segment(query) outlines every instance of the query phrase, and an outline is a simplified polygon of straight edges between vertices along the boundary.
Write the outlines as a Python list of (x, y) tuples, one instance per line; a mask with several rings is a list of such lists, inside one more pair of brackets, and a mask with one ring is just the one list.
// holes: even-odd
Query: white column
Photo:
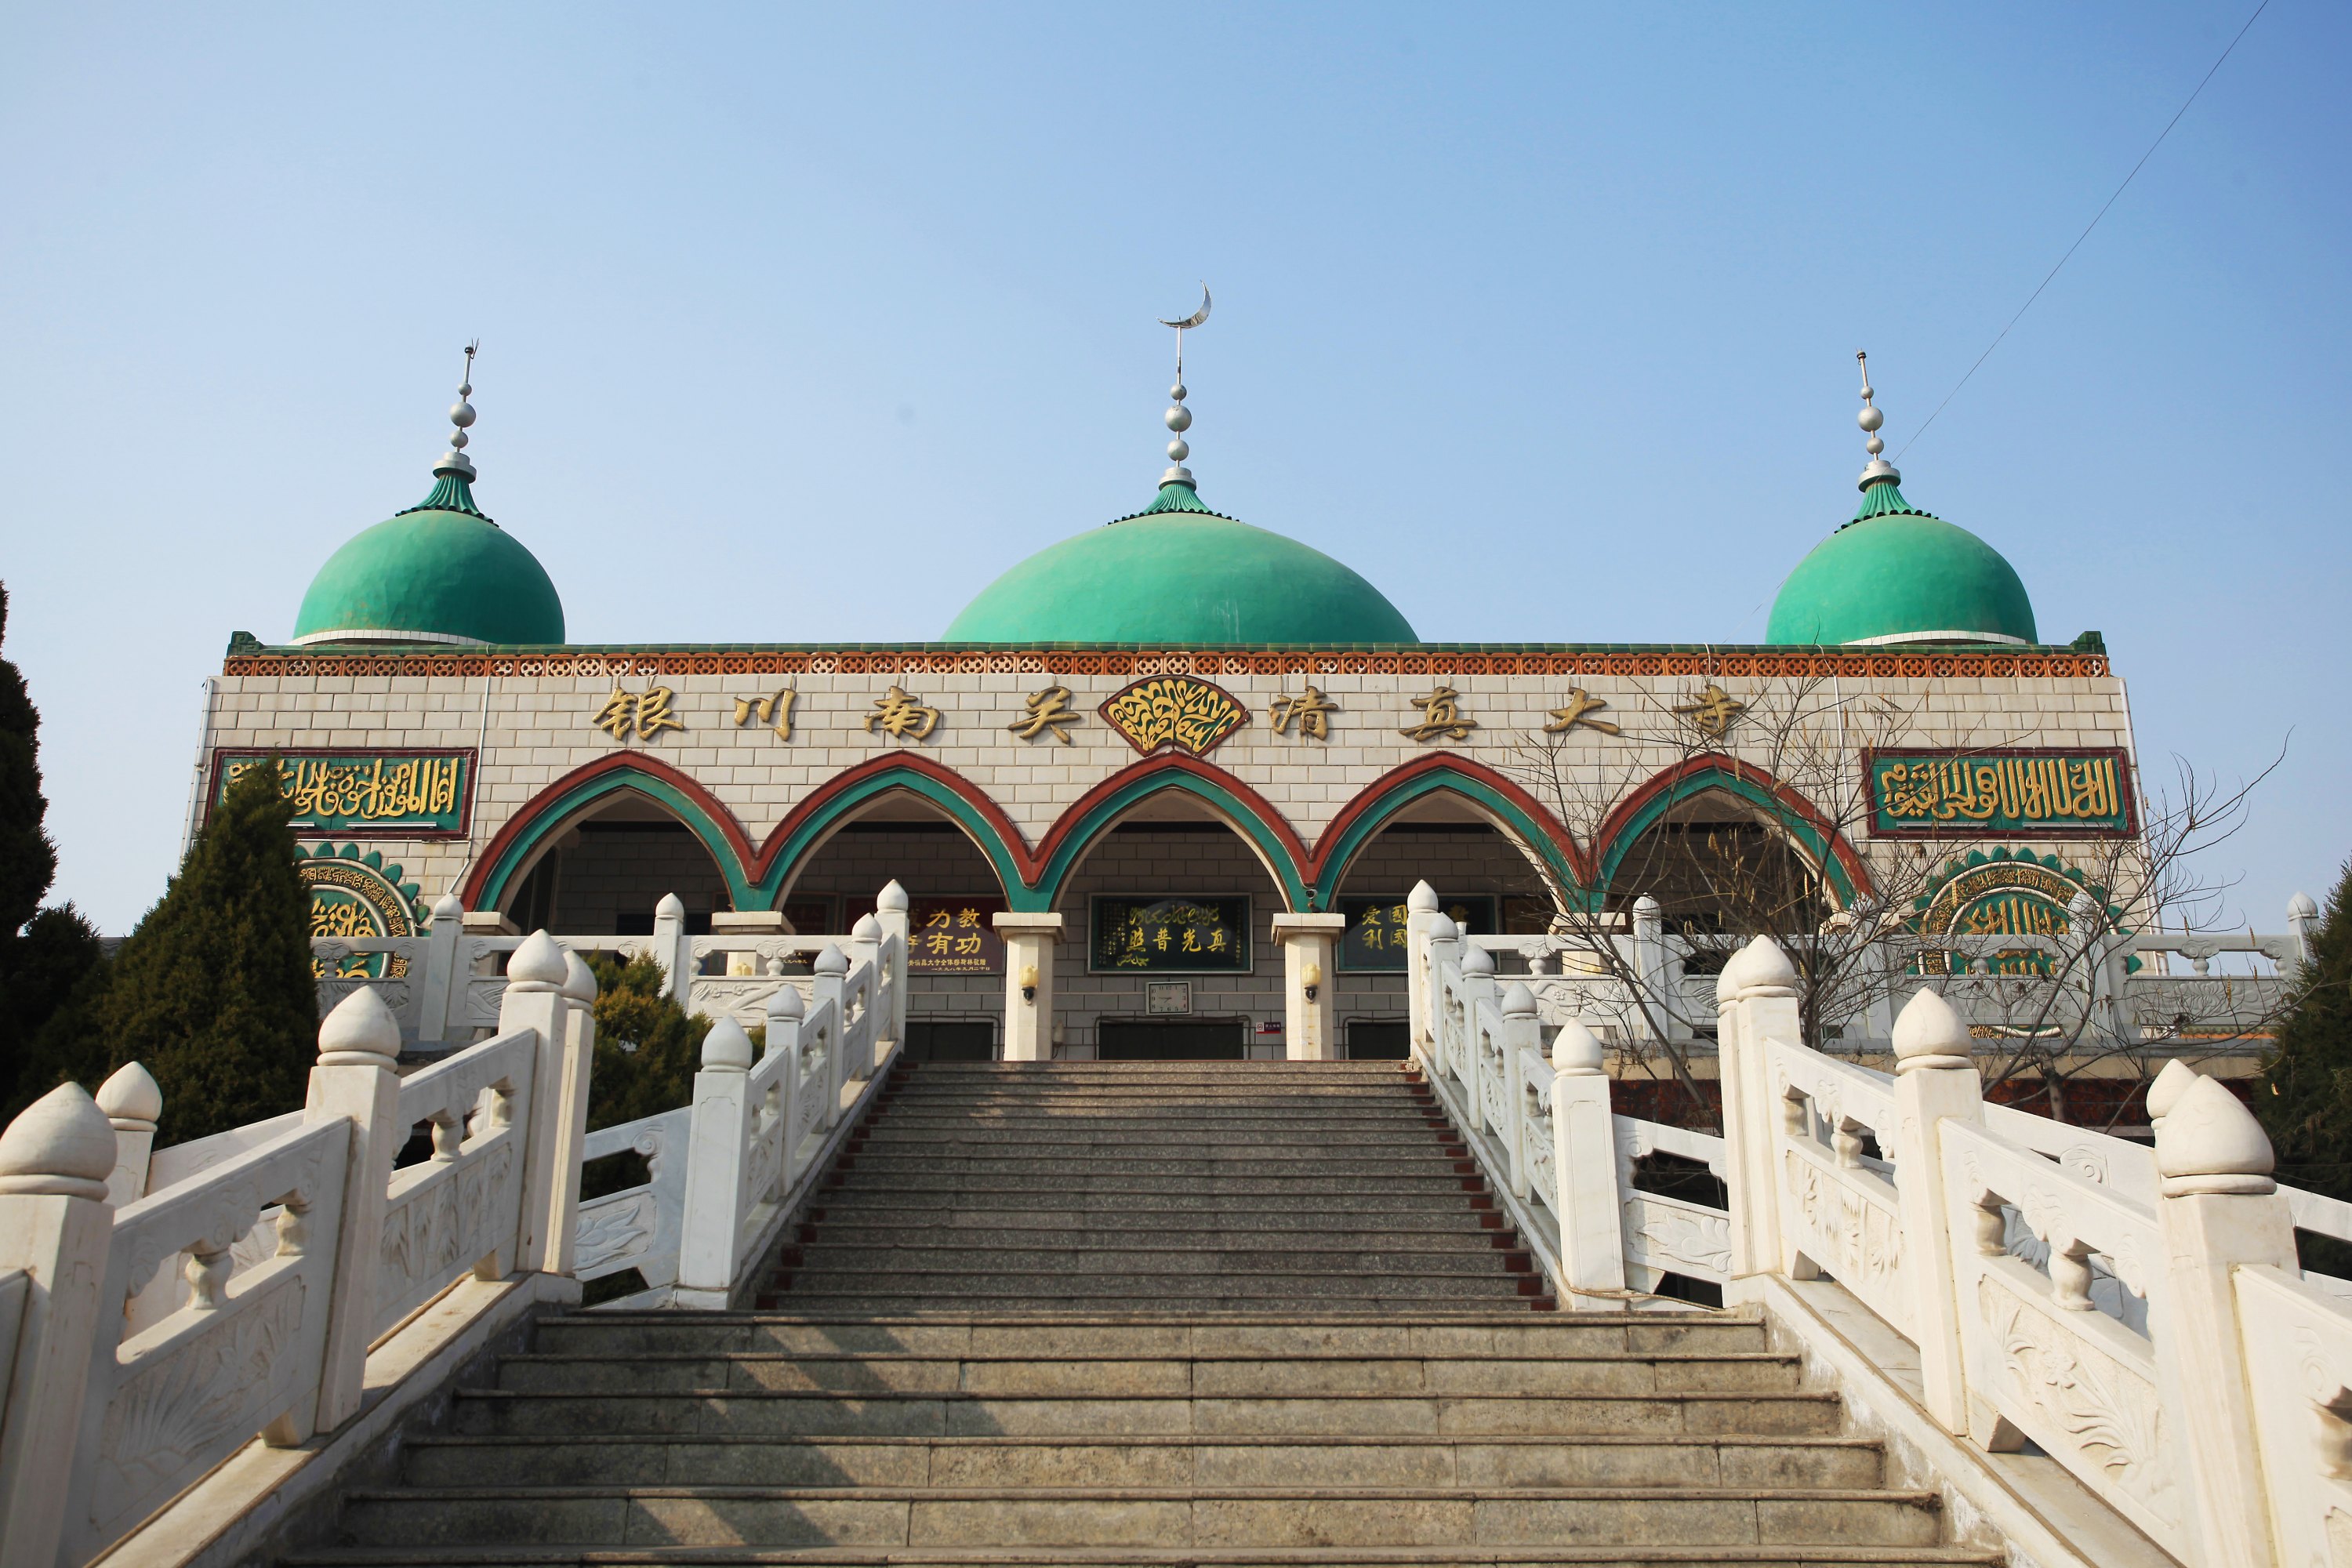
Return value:
[(566, 1003), (564, 1030), (555, 1082), (544, 1101), (534, 1086), (533, 1121), (543, 1114), (551, 1120), (554, 1143), (546, 1191), (545, 1237), (537, 1266), (544, 1273), (570, 1276), (575, 1265), (580, 1194), (596, 1023), (593, 1006), (599, 990), (592, 971), (576, 952), (563, 951), (566, 973), (562, 993)]
[(1271, 924), (1274, 937), (1281, 945), (1284, 958), (1286, 1057), (1292, 1060), (1333, 1060), (1340, 1056), (1336, 1035), (1336, 960), (1338, 946), (1345, 928), (1345, 917), (1338, 913), (1276, 914)]
[(359, 987), (331, 1013), (319, 1030), (320, 1050), (310, 1077), (304, 1116), (309, 1123), (348, 1119), (351, 1130), (320, 1387), (315, 1411), (292, 1411), (264, 1434), (272, 1446), (299, 1445), (318, 1430), (331, 1430), (356, 1414), (361, 1405), (367, 1352), (374, 1331), (374, 1285), (394, 1162), (410, 1130), (398, 1122), (399, 1079), (393, 1067), (402, 1043), (398, 1024), (373, 987)]
[(2232, 1271), (2242, 1265), (2268, 1265), (2294, 1276), (2299, 1268), (2288, 1205), (2272, 1177), (2273, 1152), (2256, 1119), (2226, 1088), (2201, 1077), (2179, 1093), (2155, 1134), (2161, 1194), (2157, 1205), (2165, 1268), (2163, 1310), (2150, 1315), (2162, 1382), (2171, 1385), (2167, 1405), (2187, 1416), (2177, 1424), (2195, 1510), (2199, 1563), (2220, 1568), (2267, 1568), (2273, 1562), (2270, 1523)]
[(1064, 925), (1064, 916), (1057, 912), (1044, 913), (1003, 911), (992, 915), (992, 923), (1006, 944), (1006, 981), (1003, 1059), (1010, 1061), (1041, 1061), (1052, 1059), (1053, 1049), (1054, 957)]
[(750, 1037), (732, 1017), (720, 1017), (706, 1035), (693, 1089), (678, 1268), (673, 1304), (681, 1309), (724, 1310), (731, 1294), (736, 1239), (744, 1206), (744, 1184), (753, 1109), (749, 1099), (749, 1071), (755, 1059)]
[(1655, 898), (1644, 893), (1635, 900), (1632, 913), (1633, 965), (1641, 993), (1632, 1023), (1639, 1038), (1661, 1037), (1673, 1031), (1665, 1012), (1663, 993), (1666, 968), (1662, 907)]
[(100, 1297), (108, 1270), (112, 1217), (106, 1184), (118, 1158), (114, 1129), (88, 1093), (69, 1082), (37, 1100), (0, 1132), (0, 1273), (20, 1271), (26, 1276), (10, 1378), (0, 1396), (0, 1568), (54, 1568), (94, 1342), (102, 1318), (112, 1334), (121, 1332), (121, 1301), (105, 1312)]
[(515, 1251), (515, 1268), (521, 1271), (542, 1271), (560, 1245), (549, 1232), (560, 1181), (562, 1130), (555, 1110), (562, 1099), (567, 1069), (571, 1007), (562, 991), (570, 973), (564, 951), (543, 931), (533, 933), (510, 955), (498, 1026), (499, 1035), (531, 1030), (537, 1040), (530, 1094), (529, 1134), (525, 1148), (524, 1184)]
[(1571, 1019), (1560, 1026), (1553, 1044), (1552, 1126), (1555, 1167), (1560, 1187), (1558, 1214), (1568, 1295), (1562, 1304), (1573, 1310), (1627, 1310), (1622, 1205), (1614, 1142), (1613, 1111), (1601, 1043), (1582, 1023)]
[(1915, 994), (1892, 1026), (1897, 1127), (1879, 1130), (1882, 1138), (1892, 1138), (1899, 1205), (1909, 1257), (1916, 1260), (1914, 1315), (1922, 1367), (1924, 1402), (1929, 1413), (1948, 1432), (1965, 1436), (1969, 1427), (1960, 1314), (1966, 1309), (1957, 1296), (1940, 1134), (1945, 1121), (1982, 1121), (1982, 1083), (1971, 1059), (1972, 1039), (1966, 1026), (1941, 995), (1923, 988)]
[(110, 1120), (116, 1136), (117, 1162), (109, 1181), (110, 1200), (118, 1209), (145, 1195), (153, 1142), (163, 1103), (159, 1087), (141, 1063), (127, 1063), (106, 1079), (98, 1091), (95, 1102)]

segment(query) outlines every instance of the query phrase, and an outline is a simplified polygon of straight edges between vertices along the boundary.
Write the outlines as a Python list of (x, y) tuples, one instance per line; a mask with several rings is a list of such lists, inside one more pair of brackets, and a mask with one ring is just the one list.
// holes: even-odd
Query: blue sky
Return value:
[[(1401, 7), (6, 7), (0, 82), (0, 437), (11, 479), (0, 561), (13, 599), (7, 644), (40, 703), (59, 889), (119, 932), (158, 894), (178, 847), (201, 684), (236, 628), (282, 641), (310, 574), (346, 536), (424, 495), (465, 339), (478, 334), (478, 497), (556, 575), (575, 641), (929, 639), (1005, 564), (1150, 498), (1174, 315), (1210, 280), (1219, 307), (1190, 348), (1195, 472), (1213, 505), (1339, 555), (1381, 585), (1429, 639), (1754, 641), (1781, 576), (1853, 505), (1855, 348), (1864, 346), (1898, 451), (2137, 159), (2252, 6)], [(2241, 777), (2294, 736), (2246, 830), (2207, 869), (2244, 875), (2239, 908), (2270, 931), (2296, 888), (2323, 895), (2352, 843), (2340, 785), (2352, 765), (2330, 654), (2347, 600), (2348, 9), (2276, 0), (2103, 225), (1902, 465), (1912, 500), (1982, 534), (2020, 567), (2049, 641), (2101, 629), (2131, 690), (2142, 752)]]

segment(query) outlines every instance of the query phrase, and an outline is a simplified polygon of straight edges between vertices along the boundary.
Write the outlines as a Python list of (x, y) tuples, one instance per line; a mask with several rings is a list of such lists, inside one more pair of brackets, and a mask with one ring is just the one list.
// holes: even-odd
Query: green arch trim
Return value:
[(586, 807), (614, 795), (634, 792), (667, 810), (699, 840), (718, 868), (736, 909), (755, 908), (753, 886), (745, 871), (749, 845), (730, 813), (702, 787), (667, 765), (636, 753), (619, 753), (586, 765), (533, 799), (492, 838), (462, 890), (463, 900), (469, 909), (495, 909), (502, 902), (520, 871), (535, 858), (542, 844)]
[(902, 790), (939, 808), (961, 827), (987, 859), (1013, 910), (1028, 909), (1017, 830), (966, 781), (941, 767), (915, 765), (910, 760), (892, 757), (837, 777), (786, 816), (762, 849), (758, 908), (774, 908), (791, 872), (845, 818), (881, 795)]
[(1343, 808), (1318, 842), (1314, 870), (1315, 909), (1329, 910), (1355, 858), (1404, 808), (1433, 794), (1449, 793), (1464, 798), (1492, 817), (1524, 852), (1536, 856), (1555, 883), (1555, 896), (1588, 905), (1595, 897), (1580, 857), (1559, 823), (1524, 791), (1475, 763), (1447, 756), (1435, 756), (1407, 765), (1368, 786)]
[(1604, 897), (1622, 861), (1639, 837), (1675, 806), (1717, 789), (1755, 807), (1791, 838), (1826, 879), (1841, 908), (1849, 908), (1872, 890), (1866, 863), (1821, 811), (1804, 796), (1750, 764), (1720, 755), (1696, 757), (1654, 776), (1612, 812), (1594, 839), (1593, 897)]
[(1035, 877), (1030, 885), (1013, 893), (1015, 909), (1044, 912), (1054, 909), (1067, 876), (1097, 837), (1137, 804), (1155, 794), (1173, 789), (1195, 796), (1252, 844), (1267, 866), (1291, 912), (1311, 910), (1309, 886), (1300, 868), (1306, 859), (1305, 848), (1276, 810), (1246, 784), (1190, 757), (1171, 753), (1145, 759), (1100, 784), (1062, 815), (1038, 849)]

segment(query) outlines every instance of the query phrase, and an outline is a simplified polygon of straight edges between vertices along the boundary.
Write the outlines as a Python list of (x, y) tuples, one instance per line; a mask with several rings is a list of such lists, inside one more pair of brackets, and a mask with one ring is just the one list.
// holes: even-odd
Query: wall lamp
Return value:
[(1034, 1003), (1039, 982), (1039, 973), (1034, 964), (1023, 967), (1019, 978), (1020, 988), (1024, 1002)]

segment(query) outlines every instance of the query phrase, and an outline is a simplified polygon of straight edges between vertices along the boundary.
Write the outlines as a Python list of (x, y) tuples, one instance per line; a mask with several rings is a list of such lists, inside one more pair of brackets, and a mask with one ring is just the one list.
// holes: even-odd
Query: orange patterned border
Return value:
[(2110, 668), (2105, 655), (2065, 651), (1706, 650), (1206, 650), (1066, 649), (1003, 650), (913, 647), (903, 649), (565, 651), (504, 653), (247, 653), (225, 659), (226, 675), (466, 677), (753, 675), (855, 673), (905, 675), (967, 673), (1071, 676), (1388, 674), (1401, 675), (1703, 676), (1713, 678), (2053, 679), (2105, 677)]

